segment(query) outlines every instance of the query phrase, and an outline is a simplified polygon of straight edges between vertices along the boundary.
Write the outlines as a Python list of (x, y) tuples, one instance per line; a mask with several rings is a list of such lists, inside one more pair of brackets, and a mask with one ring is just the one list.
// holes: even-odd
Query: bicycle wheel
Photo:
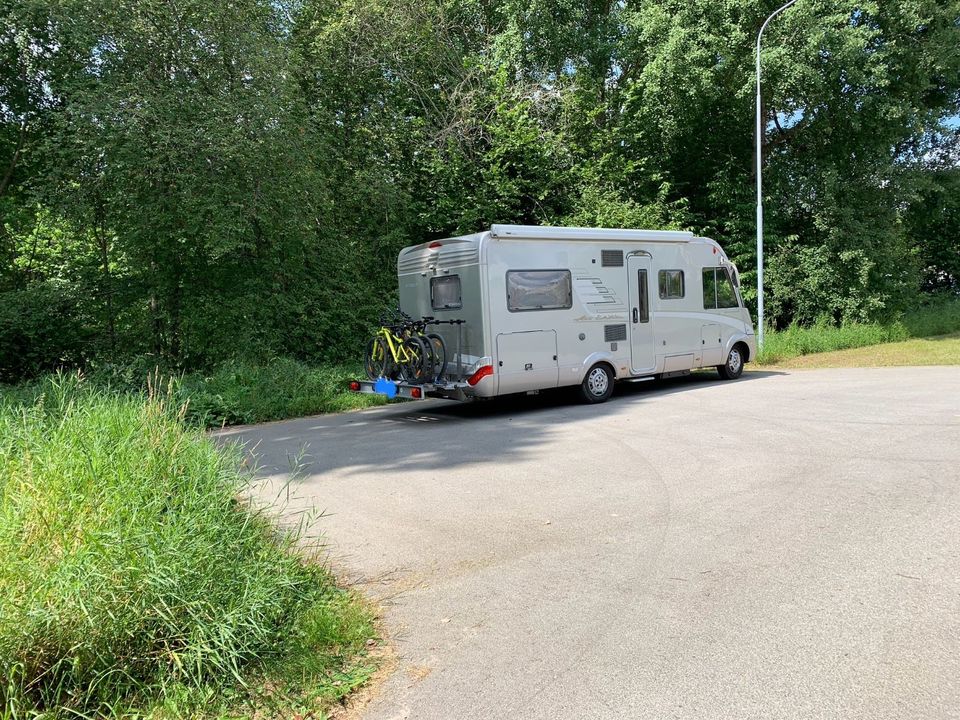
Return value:
[(419, 337), (413, 336), (405, 339), (403, 345), (404, 357), (399, 366), (400, 375), (403, 380), (411, 384), (423, 384), (427, 371), (424, 361), (429, 352), (426, 345)]
[(382, 336), (375, 336), (368, 342), (365, 354), (364, 368), (367, 375), (370, 380), (376, 380), (382, 377), (390, 377), (393, 372), (393, 362)]
[(414, 335), (420, 343), (424, 350), (423, 357), (423, 370), (424, 368), (422, 383), (430, 383), (434, 382), (434, 376), (432, 372), (433, 364), (434, 360), (433, 347), (425, 335), (421, 334)]
[(444, 340), (439, 334), (433, 333), (429, 333), (424, 337), (431, 351), (431, 366), (430, 373), (432, 376), (429, 382), (439, 382), (445, 373), (447, 364), (446, 349)]

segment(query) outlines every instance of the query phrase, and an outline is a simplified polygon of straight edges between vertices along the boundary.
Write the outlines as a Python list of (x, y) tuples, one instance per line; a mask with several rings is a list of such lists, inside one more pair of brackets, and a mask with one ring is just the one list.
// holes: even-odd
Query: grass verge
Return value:
[(805, 369), (851, 367), (918, 366), (941, 365), (960, 365), (960, 333), (926, 338), (917, 338), (902, 342), (888, 343), (865, 347), (793, 357), (765, 367), (791, 369)]
[(960, 331), (960, 299), (935, 302), (906, 314), (898, 321), (886, 325), (874, 324), (851, 324), (840, 326), (824, 323), (809, 327), (791, 326), (785, 330), (766, 332), (764, 347), (757, 359), (757, 365), (780, 365), (789, 359), (811, 354), (871, 346), (920, 338), (946, 335)]
[(246, 486), (235, 452), (216, 447), (198, 428), (187, 427), (168, 400), (102, 391), (62, 375), (34, 388), (35, 403), (25, 405), (18, 396), (0, 395), (0, 679), (0, 718), (101, 716), (198, 717), (250, 715), (265, 717), (320, 712), (371, 676), (374, 664), (365, 653), (375, 637), (373, 615), (353, 594), (338, 588), (325, 568), (299, 559), (300, 530), (280, 531), (257, 509), (241, 499)]

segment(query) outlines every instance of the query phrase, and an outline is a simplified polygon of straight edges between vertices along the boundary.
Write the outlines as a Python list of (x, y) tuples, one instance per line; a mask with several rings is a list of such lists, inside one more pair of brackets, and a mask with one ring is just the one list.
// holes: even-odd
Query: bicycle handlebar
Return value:
[(464, 324), (466, 320), (458, 319), (439, 320), (432, 316), (424, 316), (418, 320), (406, 313), (398, 306), (390, 311), (386, 311), (380, 315), (380, 325), (384, 327), (389, 327), (395, 330), (400, 330), (406, 327), (419, 327), (422, 329), (426, 325), (435, 325), (446, 324), (457, 325)]
[(401, 310), (399, 306), (398, 306), (390, 310), (384, 311), (380, 316), (380, 324), (383, 326), (391, 325), (399, 319), (406, 321), (413, 321), (412, 317)]

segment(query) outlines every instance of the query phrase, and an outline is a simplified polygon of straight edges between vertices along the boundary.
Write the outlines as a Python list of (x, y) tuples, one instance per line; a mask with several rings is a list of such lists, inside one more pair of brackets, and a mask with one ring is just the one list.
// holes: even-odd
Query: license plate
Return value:
[(377, 393), (382, 394), (390, 398), (396, 397), (397, 393), (397, 383), (386, 378), (380, 378), (375, 381), (373, 389)]

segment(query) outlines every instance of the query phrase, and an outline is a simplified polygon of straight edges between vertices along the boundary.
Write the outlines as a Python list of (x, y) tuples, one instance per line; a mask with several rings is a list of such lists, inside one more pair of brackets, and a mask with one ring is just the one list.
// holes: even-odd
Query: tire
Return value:
[(405, 338), (403, 346), (408, 356), (407, 360), (400, 365), (400, 376), (403, 381), (412, 384), (422, 384), (427, 377), (430, 353), (430, 349), (424, 340), (416, 336)]
[(717, 366), (718, 373), (721, 379), (728, 380), (734, 380), (738, 378), (742, 375), (745, 363), (743, 346), (738, 343), (731, 350), (724, 365)]
[(376, 336), (369, 341), (365, 352), (364, 367), (368, 379), (375, 380), (382, 377), (389, 378), (395, 373), (393, 361), (390, 355), (387, 347), (382, 337)]
[(447, 365), (447, 360), (445, 343), (442, 337), (435, 333), (430, 333), (425, 336), (425, 340), (429, 347), (431, 359), (431, 369), (429, 373), (431, 376), (427, 382), (436, 382), (440, 380), (445, 373)]
[(598, 363), (591, 367), (587, 373), (580, 387), (580, 393), (583, 400), (588, 403), (602, 403), (609, 399), (613, 392), (614, 380), (611, 370), (606, 364)]
[(420, 342), (424, 350), (423, 359), (423, 374), (422, 383), (431, 383), (435, 381), (436, 375), (434, 371), (434, 367), (436, 358), (436, 353), (435, 349), (428, 338), (422, 334), (416, 337)]

